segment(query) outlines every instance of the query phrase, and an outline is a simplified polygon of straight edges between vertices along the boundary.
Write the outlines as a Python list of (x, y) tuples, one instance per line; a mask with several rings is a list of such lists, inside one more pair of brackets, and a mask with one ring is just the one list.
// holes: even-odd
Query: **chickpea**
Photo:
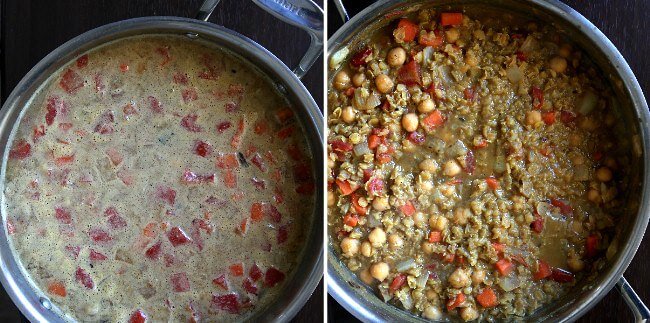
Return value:
[(569, 257), (567, 260), (567, 265), (572, 272), (578, 272), (583, 270), (585, 265), (583, 261), (576, 256), (574, 257)]
[(426, 159), (422, 161), (421, 161), (418, 166), (422, 171), (427, 171), (433, 173), (437, 171), (438, 167), (438, 166), (437, 162), (433, 159)]
[(361, 245), (361, 254), (365, 257), (369, 257), (372, 255), (373, 251), (371, 244), (367, 241), (364, 241)]
[(423, 212), (416, 212), (413, 216), (413, 220), (415, 225), (418, 227), (422, 226), (427, 220)]
[(348, 257), (352, 257), (356, 255), (358, 252), (360, 247), (360, 243), (358, 239), (357, 239), (346, 237), (341, 241), (340, 246), (344, 255)]
[(429, 224), (431, 228), (435, 230), (442, 231), (447, 227), (448, 223), (448, 219), (445, 217), (441, 215), (432, 215), (429, 219)]
[(587, 199), (592, 202), (597, 204), (601, 202), (602, 200), (599, 191), (595, 189), (590, 189), (587, 193)]
[(363, 270), (359, 273), (359, 275), (360, 279), (366, 284), (371, 285), (369, 284), (373, 283), (374, 279), (370, 273), (369, 269), (367, 268)]
[(348, 73), (344, 71), (339, 71), (334, 78), (334, 87), (338, 90), (344, 90), (350, 87), (350, 77)]
[(611, 180), (612, 180), (613, 176), (612, 171), (607, 167), (603, 166), (596, 170), (596, 179), (602, 182), (607, 182)]
[(457, 175), (460, 174), (460, 173), (462, 169), (458, 163), (454, 160), (448, 160), (443, 166), (443, 173), (445, 176), (452, 177)]
[(329, 158), (327, 160), (327, 164), (328, 168), (332, 169), (334, 168), (336, 164), (334, 163), (336, 163), (333, 159)]
[(460, 33), (458, 29), (453, 27), (444, 32), (448, 43), (454, 43), (459, 39)]
[(402, 118), (402, 126), (405, 131), (410, 132), (417, 130), (419, 124), (419, 120), (417, 115), (414, 113), (406, 113)]
[(596, 130), (599, 126), (592, 118), (588, 117), (585, 117), (580, 120), (578, 125), (579, 127), (580, 128), (587, 131), (592, 131)]
[(401, 47), (397, 47), (390, 50), (387, 55), (387, 63), (391, 66), (395, 67), (403, 65), (406, 59), (406, 50)]
[(427, 299), (428, 300), (430, 301), (438, 298), (438, 294), (434, 289), (430, 288), (426, 289), (425, 295)]
[(373, 264), (370, 268), (370, 273), (372, 277), (380, 281), (384, 281), (388, 275), (390, 269), (388, 264), (384, 262), (380, 262)]
[(570, 57), (572, 52), (572, 48), (570, 44), (566, 43), (563, 43), (558, 50), (558, 55), (561, 57), (566, 58)]
[(479, 315), (477, 310), (472, 306), (468, 306), (460, 309), (460, 314), (461, 318), (465, 321), (472, 321), (477, 319)]
[(350, 123), (354, 122), (356, 117), (356, 111), (352, 106), (348, 106), (344, 108), (341, 113), (341, 117), (344, 122), (349, 124)]
[(615, 159), (611, 157), (607, 157), (604, 162), (605, 166), (606, 166), (611, 169), (615, 169), (618, 167), (617, 163)]
[(529, 125), (534, 125), (542, 121), (542, 119), (541, 112), (536, 110), (532, 110), (527, 112), (526, 113), (526, 123)]
[(468, 218), (472, 215), (470, 210), (466, 208), (459, 208), (454, 211), (454, 222), (457, 224), (462, 225), (466, 225), (468, 221)]
[(422, 315), (425, 319), (432, 320), (439, 320), (442, 318), (442, 314), (441, 310), (437, 307), (433, 305), (427, 305), (424, 310), (422, 314)]
[(375, 77), (375, 84), (378, 90), (382, 93), (387, 94), (385, 93), (390, 93), (393, 89), (394, 83), (390, 77), (385, 74), (381, 74)]
[(549, 65), (551, 69), (555, 71), (557, 73), (563, 73), (566, 71), (567, 67), (567, 63), (566, 59), (562, 57), (557, 56), (552, 58), (549, 62)]
[(470, 283), (470, 278), (468, 274), (465, 270), (461, 268), (458, 268), (449, 276), (448, 281), (452, 287), (457, 288), (463, 288), (469, 285)]
[(421, 244), (421, 248), (424, 253), (429, 255), (433, 253), (434, 249), (433, 250), (434, 244), (427, 241), (426, 241)]
[(399, 235), (395, 234), (391, 234), (388, 238), (388, 242), (391, 249), (392, 250), (397, 250), (401, 248), (404, 244), (404, 242), (402, 238)]
[(375, 210), (380, 211), (384, 211), (388, 209), (389, 209), (389, 202), (388, 197), (375, 197), (373, 200), (372, 205)]
[(472, 274), (471, 278), (473, 283), (476, 285), (480, 284), (481, 283), (485, 280), (486, 276), (486, 272), (483, 270), (478, 269), (480, 270), (475, 270)]
[(366, 79), (366, 77), (364, 73), (356, 73), (352, 78), (352, 83), (357, 87), (361, 87), (365, 81)]
[(474, 54), (470, 52), (469, 51), (466, 55), (464, 60), (466, 64), (472, 67), (474, 67), (478, 65), (478, 60)]
[(327, 205), (330, 206), (330, 207), (335, 205), (335, 199), (334, 192), (328, 190), (327, 197)]
[(417, 108), (420, 113), (427, 113), (432, 112), (435, 108), (435, 104), (433, 100), (431, 99), (427, 99), (420, 101)]
[(582, 137), (580, 134), (576, 133), (573, 133), (569, 135), (569, 144), (575, 147), (580, 145), (582, 142)]
[(373, 247), (379, 248), (380, 247), (386, 242), (386, 234), (382, 228), (376, 227), (368, 236), (368, 238)]

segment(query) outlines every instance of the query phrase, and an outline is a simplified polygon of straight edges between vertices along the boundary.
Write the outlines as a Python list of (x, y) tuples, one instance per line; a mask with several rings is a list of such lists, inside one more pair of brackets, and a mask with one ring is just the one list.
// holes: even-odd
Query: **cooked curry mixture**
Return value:
[(617, 103), (609, 86), (586, 56), (551, 27), (532, 22), (519, 24), (491, 19), (476, 20), (462, 13), (421, 10), (416, 14), (394, 19), (389, 25), (330, 57), (331, 80), (328, 96), (328, 217), (331, 241), (342, 262), (385, 301), (428, 319), (492, 320), (525, 316), (567, 292), (582, 280), (594, 276), (616, 250), (614, 231), (621, 192), (625, 192), (630, 143), (614, 135), (624, 129), (616, 113)]
[(17, 128), (7, 161), (4, 193), (7, 232), (19, 259), (38, 290), (63, 312), (66, 320), (101, 322), (185, 322), (242, 320), (275, 298), (296, 265), (313, 209), (314, 187), (312, 165), (302, 131), (287, 102), (258, 70), (232, 55), (203, 42), (182, 37), (150, 35), (121, 39), (81, 56), (54, 74), (30, 103)]

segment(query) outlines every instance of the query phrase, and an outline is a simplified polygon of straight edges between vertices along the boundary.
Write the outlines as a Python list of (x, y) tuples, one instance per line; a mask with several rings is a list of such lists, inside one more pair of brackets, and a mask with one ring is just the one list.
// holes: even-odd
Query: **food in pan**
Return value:
[(466, 321), (500, 319), (525, 316), (560, 297), (583, 280), (593, 278), (617, 249), (613, 239), (627, 182), (626, 167), (631, 149), (616, 110), (618, 104), (608, 83), (583, 53), (549, 25), (473, 17), (457, 12), (437, 12), (429, 9), (392, 20), (386, 27), (360, 39), (345, 58), (342, 52), (331, 55), (327, 125), (328, 223), (331, 241), (341, 261), (384, 300), (427, 319), (459, 318)]
[(5, 190), (6, 223), (12, 246), (33, 283), (66, 315), (66, 319), (82, 321), (222, 321), (242, 320), (274, 299), (295, 268), (314, 203), (313, 171), (302, 131), (286, 101), (257, 69), (224, 50), (186, 37), (149, 35), (126, 38), (110, 43), (80, 56), (52, 75), (29, 106), (17, 127), (7, 158)]

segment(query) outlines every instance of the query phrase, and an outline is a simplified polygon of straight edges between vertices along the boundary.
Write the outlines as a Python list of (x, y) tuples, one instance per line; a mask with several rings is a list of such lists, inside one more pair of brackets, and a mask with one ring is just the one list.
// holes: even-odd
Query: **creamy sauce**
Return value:
[(33, 282), (65, 315), (67, 320), (90, 321), (210, 321), (238, 321), (275, 298), (297, 262), (313, 205), (313, 174), (305, 140), (287, 102), (257, 70), (219, 49), (183, 37), (141, 36), (119, 40), (83, 55), (51, 77), (20, 122), (7, 164), (5, 192), (7, 227), (15, 251)]

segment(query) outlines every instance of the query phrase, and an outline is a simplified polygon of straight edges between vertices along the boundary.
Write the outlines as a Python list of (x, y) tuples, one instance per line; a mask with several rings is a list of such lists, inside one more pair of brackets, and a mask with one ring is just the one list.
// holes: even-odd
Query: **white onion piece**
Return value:
[(512, 274), (507, 276), (500, 279), (498, 283), (504, 291), (509, 292), (519, 287), (520, 286), (520, 282), (518, 278), (515, 274)]
[(416, 286), (419, 288), (423, 288), (425, 287), (429, 277), (429, 273), (430, 274), (428, 270), (426, 270), (422, 272), (418, 278), (417, 276), (416, 282)]
[(448, 84), (453, 82), (453, 80), (451, 74), (450, 66), (446, 65), (443, 65), (438, 68), (441, 77), (445, 84)]
[(341, 63), (345, 60), (349, 53), (349, 51), (348, 47), (344, 47), (332, 55), (331, 55), (329, 64), (331, 69), (337, 69)]
[(371, 213), (368, 217), (367, 215), (367, 224), (370, 228), (374, 228), (379, 226), (382, 224), (380, 219), (374, 218), (376, 217), (372, 214)]
[(367, 142), (363, 142), (354, 146), (353, 150), (355, 155), (358, 156), (363, 156), (363, 155), (372, 153), (372, 152), (368, 146), (368, 144)]
[(536, 210), (538, 214), (542, 217), (550, 216), (552, 212), (553, 208), (549, 203), (543, 202), (541, 202), (537, 204)]
[(398, 272), (404, 272), (409, 270), (415, 268), (416, 264), (415, 260), (411, 258), (403, 261), (397, 264), (395, 268)]
[(534, 50), (537, 44), (537, 40), (533, 37), (534, 36), (528, 35), (521, 45), (519, 50), (525, 53), (529, 52)]
[(413, 306), (413, 300), (410, 293), (402, 293), (403, 296), (402, 297), (401, 301), (405, 309), (410, 310)]
[(587, 90), (578, 100), (578, 110), (581, 115), (587, 115), (593, 111), (596, 106), (598, 101), (598, 97), (596, 94), (589, 90)]
[(428, 63), (433, 61), (433, 57), (434, 51), (433, 47), (429, 46), (426, 46), (422, 52), (422, 64), (423, 66), (427, 66)]
[(522, 80), (524, 76), (523, 73), (519, 67), (515, 65), (509, 67), (506, 71), (506, 75), (509, 80), (513, 83), (518, 83)]
[(502, 173), (506, 171), (506, 159), (504, 155), (498, 155), (495, 160), (494, 166), (493, 167), (495, 172), (498, 173)]
[(365, 108), (368, 109), (372, 109), (380, 105), (381, 103), (380, 97), (379, 96), (376, 92), (372, 92), (366, 100), (365, 103)]

